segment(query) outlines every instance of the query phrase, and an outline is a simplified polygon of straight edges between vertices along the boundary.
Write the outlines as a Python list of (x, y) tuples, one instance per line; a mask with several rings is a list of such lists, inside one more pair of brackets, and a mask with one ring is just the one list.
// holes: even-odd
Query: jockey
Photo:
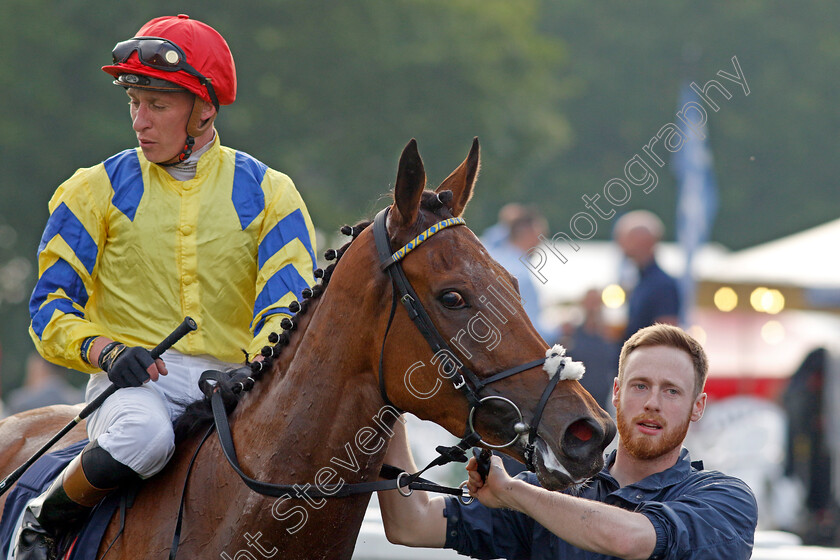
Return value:
[[(92, 401), (112, 383), (121, 388), (87, 419), (88, 445), (47, 490), (27, 507), (14, 558), (18, 559), (55, 558), (58, 538), (77, 527), (104, 495), (132, 479), (150, 477), (162, 470), (174, 452), (173, 420), (183, 412), (185, 404), (202, 396), (196, 382), (204, 370), (230, 368), (241, 362), (243, 350), (257, 357), (270, 332), (281, 332), (280, 320), (291, 315), (287, 306), (314, 282), (315, 234), (307, 209), (290, 179), (247, 154), (221, 145), (213, 123), (221, 106), (233, 103), (236, 93), (235, 65), (227, 42), (212, 27), (184, 15), (156, 18), (144, 25), (134, 37), (115, 45), (112, 64), (103, 68), (126, 93), (139, 148), (127, 149), (92, 167), (79, 170), (59, 187), (49, 203), (50, 215), (38, 250), (39, 278), (30, 300), (30, 334), (39, 352), (49, 361), (91, 374), (85, 400)], [(196, 319), (199, 328), (156, 360), (148, 352), (188, 315)]]

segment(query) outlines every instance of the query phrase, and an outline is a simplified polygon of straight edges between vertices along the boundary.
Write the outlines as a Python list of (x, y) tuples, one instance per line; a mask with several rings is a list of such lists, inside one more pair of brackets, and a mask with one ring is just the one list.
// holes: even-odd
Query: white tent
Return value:
[(709, 267), (697, 271), (702, 280), (738, 283), (760, 283), (793, 286), (809, 289), (840, 289), (840, 219), (832, 221), (788, 236), (746, 249), (730, 253)]
[[(694, 265), (695, 276), (699, 283), (719, 284), (762, 285), (802, 289), (809, 309), (840, 308), (840, 218), (822, 225), (743, 250), (730, 252), (719, 245), (707, 244), (696, 255)], [(555, 257), (551, 251), (545, 251), (547, 258), (540, 271), (546, 281), (538, 287), (541, 297), (548, 306), (578, 301), (589, 287), (600, 287), (620, 281), (622, 257), (618, 249), (612, 242), (578, 242), (579, 249), (575, 251), (567, 246), (563, 248), (566, 263)], [(659, 264), (671, 275), (680, 277), (684, 269), (684, 256), (680, 247), (673, 243), (661, 243), (658, 253)]]

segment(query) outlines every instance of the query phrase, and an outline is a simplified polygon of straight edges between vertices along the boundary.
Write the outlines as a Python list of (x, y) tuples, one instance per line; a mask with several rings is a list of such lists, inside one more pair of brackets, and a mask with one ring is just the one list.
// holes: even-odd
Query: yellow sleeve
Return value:
[(97, 167), (80, 170), (58, 188), (49, 204), (50, 216), (38, 248), (38, 279), (30, 300), (30, 334), (39, 353), (51, 362), (77, 370), (92, 373), (99, 371), (82, 360), (80, 353), (81, 343), (88, 337), (108, 334), (100, 327), (90, 322), (86, 316), (85, 307), (91, 294), (100, 254), (105, 238), (103, 213), (96, 205), (97, 188), (95, 179)]
[(263, 181), (263, 187), (268, 203), (259, 242), (258, 255), (258, 270), (256, 284), (256, 299), (251, 327), (254, 338), (248, 350), (249, 354), (256, 355), (268, 342), (267, 337), (272, 332), (281, 332), (280, 322), (285, 317), (290, 316), (289, 305), (293, 300), (299, 300), (303, 289), (315, 285), (313, 272), (317, 265), (315, 255), (316, 245), (314, 228), (305, 205), (290, 178), (283, 174), (269, 169)]

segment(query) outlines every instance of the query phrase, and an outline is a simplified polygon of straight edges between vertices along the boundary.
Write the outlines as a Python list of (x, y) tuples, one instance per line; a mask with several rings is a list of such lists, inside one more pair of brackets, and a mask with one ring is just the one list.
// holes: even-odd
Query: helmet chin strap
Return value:
[(157, 164), (165, 167), (174, 166), (188, 159), (192, 153), (195, 142), (195, 138), (202, 135), (211, 129), (217, 113), (202, 122), (201, 115), (205, 102), (198, 96), (194, 94), (194, 103), (186, 128), (187, 135), (184, 146), (181, 152), (170, 161)]

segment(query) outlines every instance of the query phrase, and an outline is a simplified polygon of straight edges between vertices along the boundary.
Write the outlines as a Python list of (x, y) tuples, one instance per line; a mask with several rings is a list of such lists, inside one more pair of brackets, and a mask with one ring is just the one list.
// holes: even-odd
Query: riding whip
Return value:
[[(85, 406), (79, 414), (57, 433), (22, 465), (0, 482), (0, 497), (4, 494), (25, 472), (39, 458), (75, 426), (101, 406), (104, 401), (119, 388), (112, 383), (102, 394)], [(167, 350), (185, 335), (197, 329), (197, 323), (191, 318), (186, 316), (181, 324), (150, 352), (153, 358), (157, 359)]]

